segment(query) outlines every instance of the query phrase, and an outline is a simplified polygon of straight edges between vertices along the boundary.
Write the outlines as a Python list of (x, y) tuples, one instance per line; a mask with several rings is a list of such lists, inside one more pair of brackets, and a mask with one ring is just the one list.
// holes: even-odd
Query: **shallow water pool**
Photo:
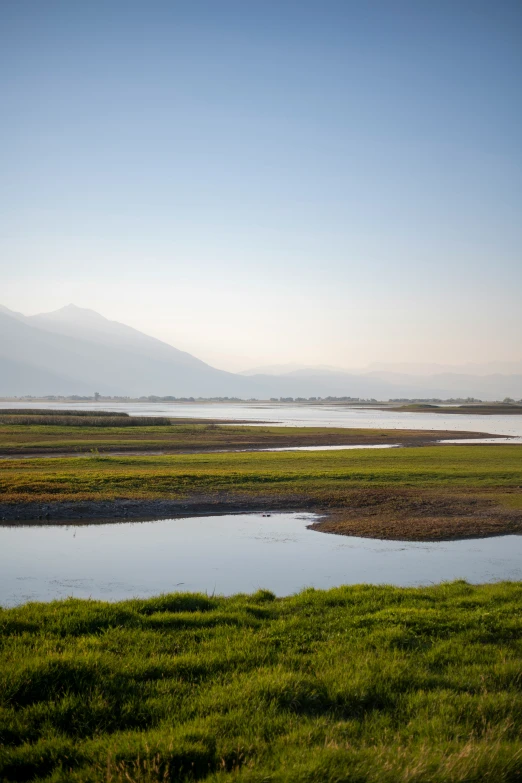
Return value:
[(305, 587), (328, 588), (344, 584), (367, 583), (407, 586), (422, 585), (460, 578), (476, 583), (522, 579), (522, 535), (437, 543), (392, 542), (327, 534), (306, 529), (316, 517), (312, 514), (283, 513), (267, 516), (257, 513), (171, 519), (160, 521), (37, 526), (25, 525), (0, 527), (0, 605), (11, 606), (28, 601), (47, 601), (71, 596), (115, 601), (136, 596), (145, 597), (176, 591), (199, 591), (226, 595), (266, 588), (281, 596), (294, 593)]

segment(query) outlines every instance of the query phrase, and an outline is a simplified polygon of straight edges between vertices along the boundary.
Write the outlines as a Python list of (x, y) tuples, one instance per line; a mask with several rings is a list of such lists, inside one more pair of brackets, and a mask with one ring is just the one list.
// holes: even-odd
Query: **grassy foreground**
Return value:
[(113, 604), (73, 600), (0, 611), (2, 629), (0, 669), (0, 780), (5, 781), (249, 781), (408, 783), (506, 782), (522, 780), (522, 583), (507, 583), (475, 587), (459, 582), (423, 589), (360, 586), (306, 592), (281, 600), (266, 591), (226, 598), (179, 594)]

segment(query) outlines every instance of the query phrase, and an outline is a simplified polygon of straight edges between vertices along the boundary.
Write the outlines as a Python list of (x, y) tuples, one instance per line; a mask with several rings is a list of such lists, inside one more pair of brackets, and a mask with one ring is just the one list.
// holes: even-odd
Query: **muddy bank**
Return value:
[(316, 505), (302, 497), (280, 499), (269, 496), (259, 497), (231, 497), (216, 495), (205, 497), (201, 496), (179, 500), (160, 499), (156, 500), (132, 500), (122, 499), (107, 501), (80, 501), (40, 503), (0, 504), (0, 522), (56, 524), (67, 522), (83, 522), (115, 521), (126, 519), (165, 519), (171, 517), (226, 513), (250, 513), (270, 511), (286, 511), (309, 510)]
[[(310, 527), (317, 531), (339, 535), (390, 540), (417, 541), (437, 541), (487, 537), (511, 534), (522, 534), (522, 507), (510, 507), (504, 503), (493, 493), (468, 493), (418, 492), (411, 490), (386, 490), (356, 492), (345, 507), (332, 509)], [(514, 495), (522, 499), (522, 491), (513, 489), (505, 493), (504, 498)]]
[[(318, 520), (310, 525), (310, 529), (330, 534), (387, 540), (420, 541), (437, 541), (487, 537), (511, 534), (522, 534), (522, 507), (505, 507), (494, 494), (482, 493), (473, 494), (428, 492), (422, 494), (412, 490), (375, 489), (355, 491), (345, 504), (328, 507), (328, 503), (300, 494), (278, 497), (263, 495), (251, 496), (226, 493), (172, 500), (127, 500), (6, 504), (0, 504), (0, 524), (87, 524), (95, 522), (116, 522), (126, 520), (152, 520), (222, 513), (272, 513), (290, 511), (313, 511), (319, 515)], [(521, 490), (511, 489), (508, 494), (522, 498)]]

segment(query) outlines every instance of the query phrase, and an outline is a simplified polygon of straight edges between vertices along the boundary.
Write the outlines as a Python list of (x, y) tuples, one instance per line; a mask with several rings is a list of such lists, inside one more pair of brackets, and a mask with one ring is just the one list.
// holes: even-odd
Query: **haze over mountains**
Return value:
[(518, 362), (498, 362), (455, 364), (417, 363), (393, 363), (375, 362), (361, 368), (345, 368), (326, 365), (301, 365), (294, 363), (260, 366), (242, 371), (240, 374), (248, 376), (259, 374), (279, 375), (320, 373), (337, 373), (385, 375), (389, 373), (425, 376), (429, 376), (445, 373), (484, 376), (495, 374), (522, 374), (522, 361)]
[(482, 399), (502, 399), (507, 397), (522, 398), (522, 362), (459, 366), (420, 364), (374, 364), (362, 369), (351, 371), (333, 367), (303, 367), (295, 364), (255, 368), (239, 374), (219, 370), (185, 352), (123, 324), (110, 320), (91, 310), (70, 305), (53, 312), (27, 316), (0, 306), (0, 396), (91, 395), (96, 391), (103, 395), (136, 397), (148, 395), (183, 397), (214, 397), (221, 396), (265, 399), (272, 397), (344, 396), (383, 399), (406, 397), (478, 397)]

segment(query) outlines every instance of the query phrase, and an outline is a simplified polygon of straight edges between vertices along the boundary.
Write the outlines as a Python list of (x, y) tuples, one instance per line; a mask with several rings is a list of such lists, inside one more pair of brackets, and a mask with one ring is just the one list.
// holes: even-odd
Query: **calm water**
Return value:
[(522, 415), (476, 415), (420, 413), (380, 411), (370, 408), (352, 408), (339, 406), (287, 405), (252, 403), (235, 404), (229, 403), (59, 403), (26, 403), (0, 403), (2, 408), (30, 407), (46, 409), (58, 408), (120, 411), (143, 416), (159, 416), (253, 420), (262, 420), (274, 425), (293, 426), (397, 429), (470, 431), (522, 437)]
[[(283, 451), (308, 451), (341, 450), (381, 449), (400, 448), (402, 444), (386, 444), (370, 445), (366, 444), (354, 445), (314, 446), (296, 446), (256, 449), (249, 449), (244, 451), (272, 451), (276, 452)], [(463, 445), (492, 444), (496, 445), (505, 444), (522, 444), (522, 437), (499, 437), (497, 438), (466, 438), (450, 440), (441, 440), (434, 443), (454, 445)]]
[(336, 450), (349, 450), (372, 449), (382, 449), (397, 448), (401, 446), (401, 444), (376, 444), (372, 445), (364, 444), (362, 445), (353, 445), (313, 446), (300, 446), (279, 447), (256, 449), (250, 449), (247, 451), (265, 451), (274, 452), (297, 451), (313, 451)]
[(478, 583), (503, 579), (522, 580), (522, 535), (439, 543), (408, 543), (335, 536), (308, 530), (306, 526), (315, 518), (312, 514), (274, 514), (267, 518), (259, 514), (200, 517), (147, 522), (59, 526), (0, 527), (0, 604), (10, 606), (33, 600), (50, 600), (71, 596), (109, 600), (119, 600), (135, 596), (146, 597), (172, 591), (200, 591), (225, 595), (267, 588), (279, 595), (288, 595), (308, 586), (323, 588), (356, 583), (422, 585), (459, 578)]

